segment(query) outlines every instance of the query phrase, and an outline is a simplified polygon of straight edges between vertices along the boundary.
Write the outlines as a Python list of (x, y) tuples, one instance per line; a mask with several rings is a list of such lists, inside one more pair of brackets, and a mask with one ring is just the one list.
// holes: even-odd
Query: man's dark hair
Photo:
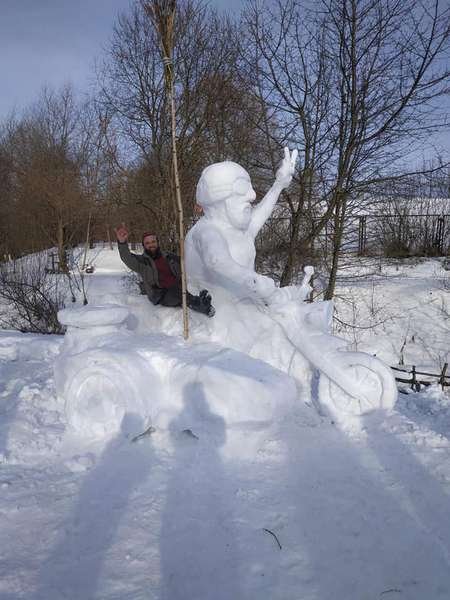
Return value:
[(142, 236), (142, 244), (143, 244), (145, 237), (151, 236), (155, 237), (158, 244), (159, 246), (159, 239), (157, 235), (151, 232), (145, 232)]

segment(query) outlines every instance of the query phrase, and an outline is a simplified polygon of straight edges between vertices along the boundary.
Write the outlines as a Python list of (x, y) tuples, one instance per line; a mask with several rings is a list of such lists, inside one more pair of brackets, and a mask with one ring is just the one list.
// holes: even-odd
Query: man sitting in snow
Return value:
[[(123, 222), (120, 227), (114, 230), (117, 237), (120, 257), (126, 266), (141, 276), (143, 288), (149, 299), (154, 304), (160, 304), (164, 306), (173, 307), (182, 306), (182, 296), (180, 259), (176, 254), (161, 252), (157, 236), (151, 233), (144, 233), (142, 240), (144, 251), (142, 255), (131, 253), (128, 246), (128, 239), (129, 233)], [(211, 303), (211, 297), (204, 288), (197, 297), (187, 292), (187, 305), (193, 310), (211, 317), (215, 314), (215, 310)]]

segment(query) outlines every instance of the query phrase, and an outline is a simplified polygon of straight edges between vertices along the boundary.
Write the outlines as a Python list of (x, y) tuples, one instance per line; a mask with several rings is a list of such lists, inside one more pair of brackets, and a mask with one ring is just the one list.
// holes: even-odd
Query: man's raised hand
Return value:
[(290, 184), (295, 171), (298, 154), (297, 148), (290, 153), (289, 148), (285, 146), (284, 151), (284, 157), (280, 167), (276, 174), (276, 182), (280, 184), (283, 189), (288, 187)]
[(129, 232), (124, 223), (120, 223), (122, 224), (117, 228), (114, 228), (114, 231), (119, 242), (125, 242), (128, 240)]

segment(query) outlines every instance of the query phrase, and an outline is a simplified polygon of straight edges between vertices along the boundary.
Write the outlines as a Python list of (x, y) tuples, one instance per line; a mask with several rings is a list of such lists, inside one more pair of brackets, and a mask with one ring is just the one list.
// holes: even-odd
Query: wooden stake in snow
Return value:
[(161, 44), (164, 68), (165, 84), (170, 103), (171, 119), (172, 158), (178, 220), (179, 241), (181, 268), (183, 323), (183, 335), (186, 340), (189, 334), (187, 302), (187, 291), (184, 252), (184, 219), (179, 178), (176, 139), (176, 112), (174, 88), (174, 76), (172, 56), (173, 56), (174, 28), (176, 9), (176, 0), (143, 0), (143, 6), (150, 17), (159, 35)]

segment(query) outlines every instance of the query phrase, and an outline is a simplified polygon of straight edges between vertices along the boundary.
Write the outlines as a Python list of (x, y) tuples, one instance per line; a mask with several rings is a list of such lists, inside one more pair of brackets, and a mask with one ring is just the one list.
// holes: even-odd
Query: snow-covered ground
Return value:
[[(89, 438), (68, 429), (62, 401), (56, 397), (53, 366), (64, 338), (0, 331), (0, 599), (5, 600), (104, 600), (260, 600), (366, 600), (392, 598), (443, 600), (450, 598), (450, 397), (435, 386), (416, 394), (400, 395), (393, 411), (363, 417), (359, 426), (344, 430), (316, 413), (305, 390), (288, 414), (268, 422), (248, 419), (247, 403), (256, 401), (261, 379), (261, 361), (242, 362), (239, 373), (246, 381), (247, 397), (242, 398), (244, 420), (219, 411), (217, 401), (232, 402), (223, 375), (214, 389), (205, 390), (195, 378), (181, 393), (181, 411), (168, 424), (132, 443), (132, 436), (147, 426), (132, 414), (120, 433), (102, 439)], [(339, 281), (338, 319), (366, 330), (335, 324), (360, 350), (372, 351), (392, 365), (398, 363), (402, 345), (405, 364), (427, 365), (435, 370), (448, 358), (448, 294), (443, 283), (445, 272), (437, 260), (412, 265), (383, 265), (379, 275)], [(86, 279), (90, 303), (122, 299), (132, 293), (122, 279), (125, 271), (115, 251), (94, 249), (89, 256), (97, 271)], [(202, 354), (202, 347), (194, 345), (188, 350), (193, 364)], [(194, 395), (199, 411), (192, 411), (187, 404)], [(149, 332), (149, 345), (156, 342)]]
[(450, 271), (444, 269), (444, 259), (421, 260), (417, 259), (392, 260), (354, 259), (351, 267), (346, 269), (339, 278), (337, 287), (335, 331), (352, 341), (354, 349), (376, 354), (390, 365), (415, 365), (422, 370), (439, 373), (450, 357)]

